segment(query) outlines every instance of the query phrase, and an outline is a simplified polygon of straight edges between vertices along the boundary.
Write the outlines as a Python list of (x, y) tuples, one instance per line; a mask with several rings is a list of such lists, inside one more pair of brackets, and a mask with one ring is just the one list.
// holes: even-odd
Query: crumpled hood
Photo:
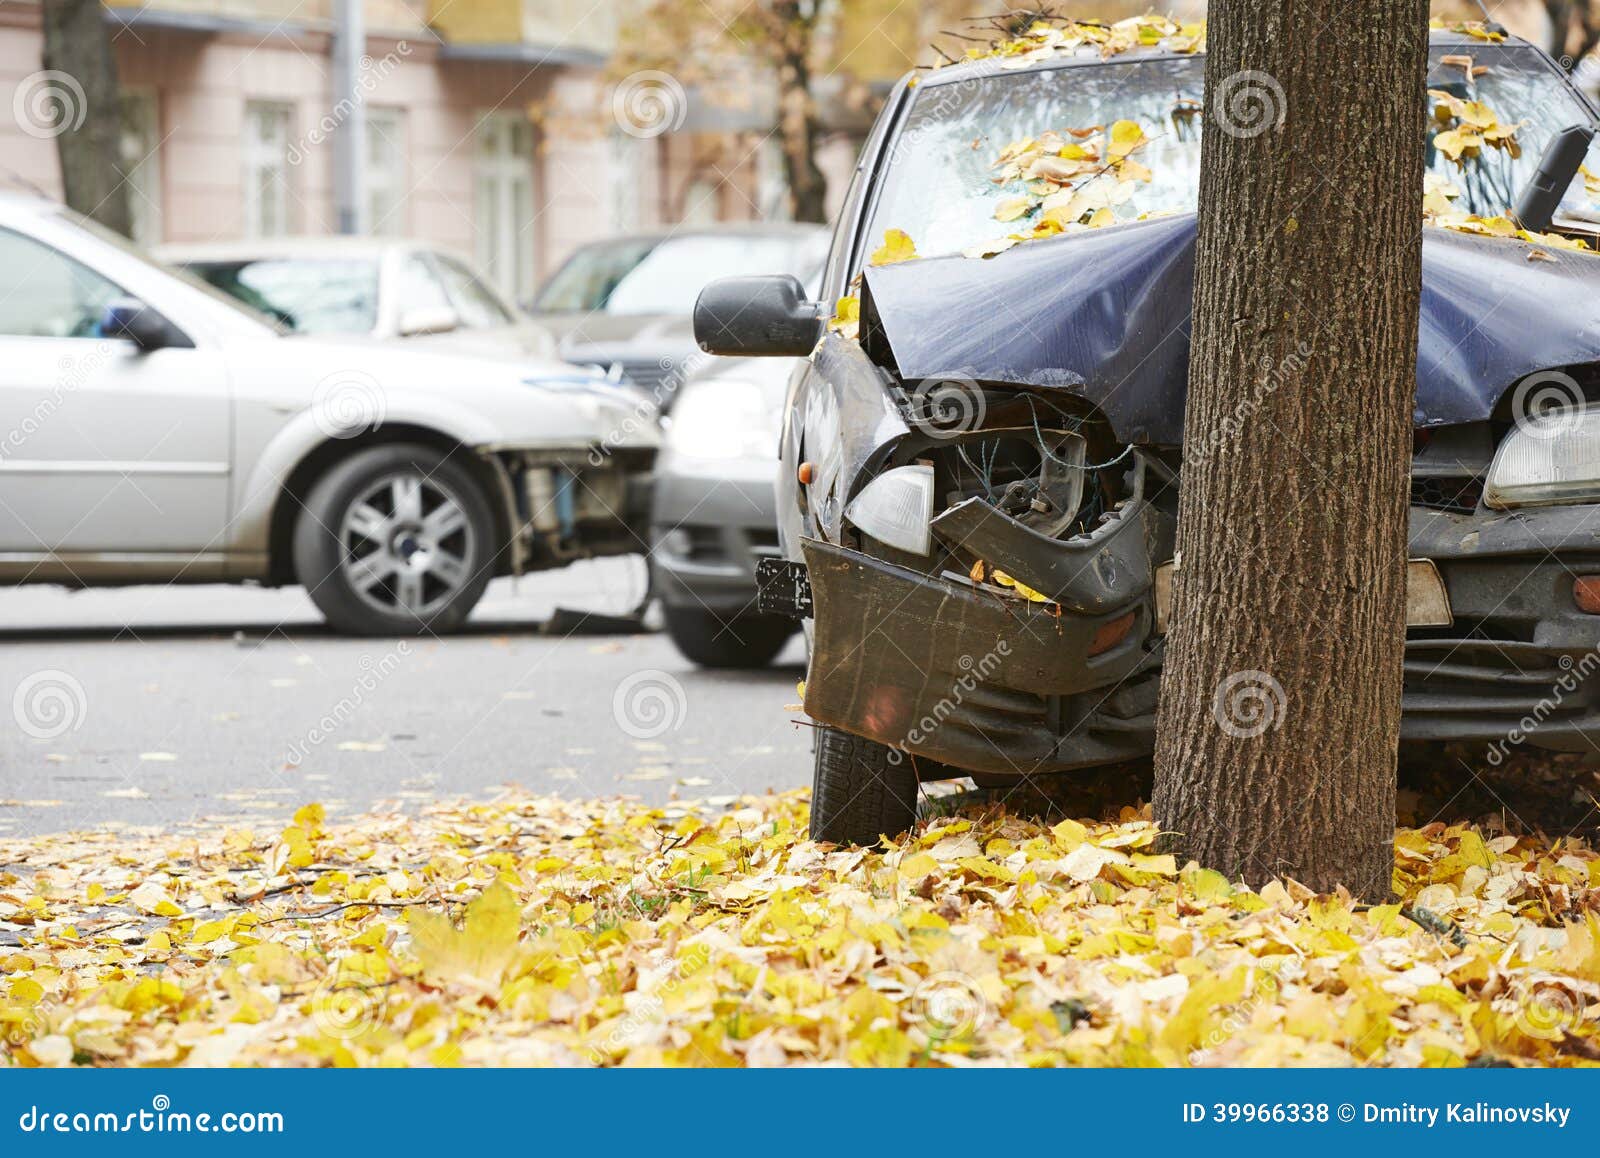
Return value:
[[(1191, 213), (1020, 245), (991, 259), (931, 258), (867, 270), (863, 300), (863, 337), (885, 340), (905, 380), (952, 376), (1066, 389), (1101, 408), (1121, 441), (1173, 445), (1181, 442), (1186, 388), (1196, 219)], [(1428, 228), (1423, 231), (1423, 282), (1415, 422), (1419, 427), (1485, 420), (1507, 387), (1538, 370), (1600, 360), (1600, 256), (1550, 249), (1550, 261), (1529, 261), (1529, 244)]]

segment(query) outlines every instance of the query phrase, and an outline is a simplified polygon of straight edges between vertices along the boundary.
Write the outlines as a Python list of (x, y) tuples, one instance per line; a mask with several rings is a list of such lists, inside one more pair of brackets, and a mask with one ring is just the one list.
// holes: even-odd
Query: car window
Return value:
[(98, 338), (105, 307), (123, 293), (117, 285), (77, 261), (36, 240), (8, 230), (0, 229), (0, 335), (59, 338)]
[(536, 312), (589, 312), (602, 309), (618, 284), (656, 245), (656, 239), (628, 239), (621, 241), (590, 245), (578, 250), (558, 270), (535, 299), (534, 308)]
[(471, 328), (488, 328), (512, 324), (516, 319), (501, 302), (495, 293), (485, 285), (460, 261), (443, 254), (434, 254), (433, 259), (454, 307), (464, 326)]
[(428, 311), (451, 310), (455, 308), (431, 265), (419, 254), (408, 254), (401, 263), (396, 277), (395, 296), (398, 315), (402, 316), (413, 311)]
[[(1110, 62), (1037, 71), (999, 71), (962, 80), (917, 86), (912, 107), (878, 162), (881, 190), (867, 215), (857, 254), (870, 254), (890, 228), (909, 233), (919, 255), (937, 257), (991, 244), (1040, 220), (1039, 205), (1003, 212), (1004, 201), (1020, 202), (1026, 189), (1017, 181), (999, 183), (1001, 153), (1056, 135), (1065, 142), (1060, 157), (1070, 157), (1080, 134), (1098, 133), (1121, 119), (1137, 123), (1147, 139), (1134, 156), (1145, 174), (1114, 186), (1106, 200), (1116, 221), (1195, 209), (1199, 184), (1204, 57), (1193, 56)], [(1428, 79), (1430, 91), (1487, 105), (1502, 125), (1517, 125), (1515, 149), (1484, 148), (1459, 166), (1439, 143), (1450, 123), (1437, 96), (1430, 96), (1426, 164), (1435, 177), (1451, 185), (1456, 210), (1488, 216), (1506, 213), (1537, 167), (1545, 145), (1559, 128), (1592, 119), (1561, 73), (1541, 54), (1527, 46), (1484, 44), (1473, 48), (1470, 74), (1459, 51), (1434, 47)]]
[(373, 331), (377, 320), (378, 266), (372, 259), (345, 259), (274, 258), (253, 260), (194, 262), (188, 268), (214, 287), (278, 320), (296, 332), (316, 334), (358, 334)]
[(701, 289), (712, 280), (733, 276), (790, 273), (804, 280), (812, 280), (821, 261), (825, 241), (802, 234), (761, 235), (757, 234), (699, 235), (663, 240), (616, 285), (605, 305), (605, 312), (617, 315), (690, 314)]

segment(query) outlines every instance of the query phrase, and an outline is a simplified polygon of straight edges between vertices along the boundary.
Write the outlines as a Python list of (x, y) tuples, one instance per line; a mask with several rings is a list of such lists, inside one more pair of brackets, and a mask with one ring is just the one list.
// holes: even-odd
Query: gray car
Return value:
[(809, 282), (821, 268), (830, 242), (827, 230), (818, 225), (790, 224), (720, 225), (715, 230), (680, 227), (668, 232), (622, 236), (586, 245), (575, 251), (550, 278), (526, 309), (536, 322), (557, 336), (559, 356), (571, 362), (598, 366), (644, 390), (664, 413), (670, 409), (676, 389), (710, 360), (695, 344), (690, 316), (701, 288), (714, 279), (733, 275), (789, 273)]
[(768, 663), (797, 629), (793, 620), (757, 613), (755, 567), (759, 559), (779, 557), (774, 489), (779, 433), (788, 378), (796, 359), (720, 359), (681, 386), (657, 464), (652, 515), (652, 576), (669, 635), (686, 658), (706, 667), (756, 667)]

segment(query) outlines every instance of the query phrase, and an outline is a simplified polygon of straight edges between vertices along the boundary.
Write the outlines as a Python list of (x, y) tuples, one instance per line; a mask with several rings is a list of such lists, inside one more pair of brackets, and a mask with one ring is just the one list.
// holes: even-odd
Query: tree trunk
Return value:
[(43, 0), (43, 67), (63, 76), (46, 80), (55, 118), (54, 127), (66, 205), (124, 236), (132, 235), (128, 193), (121, 169), (121, 119), (115, 57), (100, 0)]
[(792, 217), (795, 221), (827, 224), (826, 181), (815, 159), (820, 128), (816, 105), (809, 87), (811, 78), (809, 58), (815, 19), (802, 14), (798, 0), (780, 0), (772, 7), (777, 34), (778, 132)]
[(1249, 883), (1284, 874), (1322, 891), (1341, 884), (1374, 901), (1390, 895), (1404, 633), (1406, 526), (1420, 291), (1420, 242), (1427, 45), (1427, 0), (1224, 0), (1210, 6), (1203, 149), (1177, 570), (1159, 713), (1154, 804), (1156, 818), (1183, 854)]

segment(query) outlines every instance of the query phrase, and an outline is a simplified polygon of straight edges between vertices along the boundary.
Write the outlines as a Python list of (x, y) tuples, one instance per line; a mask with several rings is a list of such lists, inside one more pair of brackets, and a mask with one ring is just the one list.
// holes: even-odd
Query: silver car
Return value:
[(299, 237), (163, 246), (153, 252), (158, 259), (187, 269), (220, 290), (273, 317), (297, 332), (322, 336), (359, 335), (383, 339), (400, 338), (462, 352), (555, 358), (555, 341), (550, 331), (518, 312), (460, 255), (412, 240), (356, 237)]
[(0, 193), (0, 583), (53, 582), (73, 585), (239, 581), (303, 585), (334, 627), (362, 634), (440, 632), (460, 625), (492, 577), (557, 566), (579, 557), (643, 551), (649, 475), (658, 440), (655, 410), (595, 375), (558, 362), (470, 356), (386, 343), (296, 336), (204, 284), (158, 265), (121, 239), (43, 199)]

